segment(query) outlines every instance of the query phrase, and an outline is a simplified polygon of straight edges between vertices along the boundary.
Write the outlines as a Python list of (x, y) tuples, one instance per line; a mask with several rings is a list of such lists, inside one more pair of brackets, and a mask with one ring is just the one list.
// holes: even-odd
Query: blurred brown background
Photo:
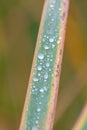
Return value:
[[(26, 91), (28, 83), (29, 76), (32, 60), (37, 36), (41, 15), (44, 0), (0, 0), (0, 130), (18, 130), (20, 122)], [(71, 0), (70, 3), (69, 15), (67, 24), (67, 28), (63, 60), (61, 76), (59, 92), (58, 104), (55, 121), (54, 130), (70, 130), (75, 123), (82, 109), (87, 101), (87, 0), (81, 1), (83, 0)]]

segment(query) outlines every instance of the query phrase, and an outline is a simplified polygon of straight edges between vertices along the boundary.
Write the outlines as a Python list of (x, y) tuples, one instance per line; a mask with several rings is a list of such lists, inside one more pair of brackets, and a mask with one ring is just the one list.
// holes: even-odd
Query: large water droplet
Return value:
[(44, 54), (40, 53), (39, 52), (38, 57), (40, 60), (44, 59)]

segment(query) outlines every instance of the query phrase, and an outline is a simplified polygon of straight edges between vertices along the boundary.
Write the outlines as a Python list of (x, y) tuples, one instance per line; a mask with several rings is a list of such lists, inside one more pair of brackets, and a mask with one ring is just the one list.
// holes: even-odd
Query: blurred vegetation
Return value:
[[(28, 83), (29, 75), (31, 67), (34, 50), (40, 21), (43, 4), (45, 0), (36, 0), (38, 1), (32, 0), (0, 0), (0, 130), (18, 130), (19, 125), (25, 97)], [(84, 105), (87, 101), (87, 43), (87, 35), (86, 37), (87, 31), (87, 0), (81, 1), (83, 0), (71, 0), (70, 3), (69, 15), (68, 19), (66, 36), (63, 62), (61, 76), (59, 92), (58, 103), (55, 121), (54, 130), (69, 130), (73, 127)]]

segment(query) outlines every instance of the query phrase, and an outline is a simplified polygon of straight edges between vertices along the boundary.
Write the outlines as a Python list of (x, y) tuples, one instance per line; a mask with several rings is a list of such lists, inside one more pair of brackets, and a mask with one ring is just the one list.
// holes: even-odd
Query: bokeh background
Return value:
[[(27, 88), (28, 82), (34, 50), (40, 21), (44, 0), (0, 0), (0, 130), (18, 130), (20, 122), (21, 116), (22, 111)], [(70, 0), (69, 16), (68, 19), (66, 31), (66, 36), (63, 61), (61, 76), (59, 92), (58, 103), (55, 120), (54, 130), (70, 130), (75, 124), (84, 106), (87, 101), (87, 0)]]

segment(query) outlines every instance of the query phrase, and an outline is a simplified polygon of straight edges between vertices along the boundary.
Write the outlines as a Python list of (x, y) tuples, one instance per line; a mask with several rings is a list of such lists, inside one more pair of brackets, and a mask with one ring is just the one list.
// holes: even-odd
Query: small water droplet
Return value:
[(48, 58), (51, 56), (47, 55)]
[(40, 105), (43, 103), (39, 102)]
[(34, 76), (33, 81), (35, 81), (35, 82), (39, 80), (39, 79), (35, 77)]
[(33, 130), (38, 130), (37, 126), (33, 126), (32, 129)]
[(35, 88), (35, 86), (32, 87)]
[(47, 67), (51, 66), (50, 65), (47, 61), (46, 66)]
[(52, 21), (54, 21), (53, 17), (51, 20)]
[(52, 4), (49, 6), (52, 8), (55, 6)]
[(63, 9), (59, 8), (59, 12), (60, 11)]
[(48, 79), (48, 73), (45, 73), (44, 75), (44, 79)]
[(49, 40), (50, 42), (54, 42), (54, 38), (50, 38)]
[(40, 60), (44, 59), (44, 54), (40, 53), (39, 52), (38, 57)]
[(52, 44), (52, 48), (56, 47), (54, 46), (56, 45)]
[(42, 41), (45, 42), (45, 38), (43, 38)]
[(49, 49), (49, 46), (48, 45), (44, 45), (44, 49), (47, 49), (45, 50)]
[(53, 59), (50, 59), (50, 61), (53, 61)]
[(42, 93), (44, 93), (44, 89), (41, 88), (40, 91)]
[(38, 66), (37, 68), (38, 70), (42, 70), (42, 66)]
[(49, 13), (49, 16), (51, 16), (51, 13)]
[(38, 124), (38, 120), (36, 120), (35, 123)]
[(48, 70), (51, 71), (51, 69)]
[(54, 4), (57, 2), (55, 0), (51, 2)]
[(37, 108), (37, 112), (40, 112), (42, 110), (39, 108)]
[(34, 89), (32, 89), (32, 92), (34, 92)]
[(39, 74), (38, 72), (38, 76), (41, 76), (40, 72)]
[(44, 91), (47, 91), (47, 88), (48, 87), (44, 86)]
[(46, 37), (46, 35), (43, 36)]
[(37, 119), (39, 119), (39, 116), (37, 116)]

